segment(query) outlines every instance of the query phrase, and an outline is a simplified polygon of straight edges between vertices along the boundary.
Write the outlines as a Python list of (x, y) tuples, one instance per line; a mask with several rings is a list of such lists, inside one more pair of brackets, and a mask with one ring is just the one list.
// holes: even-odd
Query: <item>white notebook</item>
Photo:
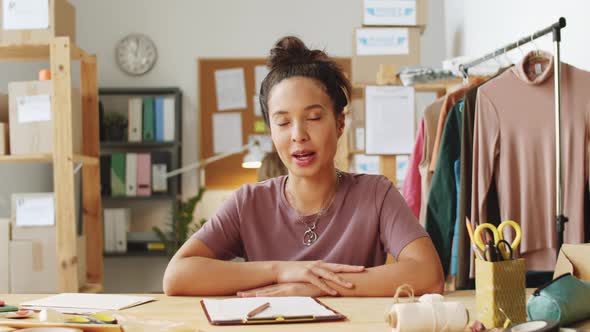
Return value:
[[(346, 318), (344, 316), (327, 307), (316, 299), (309, 297), (258, 297), (254, 298), (207, 299), (201, 301), (204, 310), (211, 324), (217, 325), (221, 325), (261, 323), (284, 323), (310, 321), (341, 320)], [(271, 306), (248, 320), (247, 314), (256, 308), (268, 302)]]
[(124, 295), (104, 294), (63, 293), (57, 295), (51, 296), (36, 300), (21, 303), (20, 306), (27, 309), (40, 310), (49, 308), (64, 313), (88, 314), (103, 311), (121, 310), (149, 302), (155, 299), (151, 297), (133, 296)]

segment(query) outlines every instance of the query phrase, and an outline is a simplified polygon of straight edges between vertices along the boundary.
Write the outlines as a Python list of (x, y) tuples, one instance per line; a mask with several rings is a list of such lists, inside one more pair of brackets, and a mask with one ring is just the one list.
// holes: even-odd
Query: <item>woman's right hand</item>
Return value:
[(275, 269), (275, 278), (277, 283), (287, 283), (306, 282), (314, 285), (320, 289), (332, 295), (338, 295), (337, 291), (330, 287), (321, 279), (329, 280), (340, 286), (347, 288), (354, 288), (353, 284), (341, 278), (337, 273), (355, 273), (364, 271), (364, 266), (357, 266), (341, 264), (327, 263), (320, 260), (318, 261), (284, 261), (276, 262)]

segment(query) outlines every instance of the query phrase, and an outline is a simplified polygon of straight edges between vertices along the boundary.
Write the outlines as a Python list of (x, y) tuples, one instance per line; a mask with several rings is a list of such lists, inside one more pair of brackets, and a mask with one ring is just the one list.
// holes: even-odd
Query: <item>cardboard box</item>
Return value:
[(10, 234), (10, 219), (0, 219), (0, 294), (5, 294), (10, 293), (10, 256), (9, 252)]
[[(53, 111), (51, 106), (52, 86), (52, 81), (32, 81), (28, 82), (9, 82), (9, 117), (10, 151), (11, 155), (28, 154), (44, 154), (53, 152)], [(73, 153), (82, 153), (82, 104), (79, 89), (72, 89), (72, 125)]]
[(426, 0), (363, 0), (363, 26), (419, 26), (424, 27), (427, 23), (427, 5)]
[(566, 273), (571, 273), (576, 277), (584, 281), (590, 282), (590, 260), (587, 258), (590, 257), (590, 244), (563, 244), (560, 251), (556, 264), (554, 274), (554, 278)]
[(9, 154), (9, 139), (8, 124), (6, 123), (0, 123), (0, 156)]
[[(76, 32), (76, 15), (75, 8), (66, 0), (40, 0), (34, 1), (36, 10), (30, 10), (19, 5), (19, 1), (9, 0), (0, 0), (0, 44), (4, 45), (27, 44), (48, 44), (54, 37), (63, 36), (69, 36), (71, 41), (75, 42)], [(4, 9), (7, 8), (7, 1), (14, 1), (14, 5), (9, 20), (5, 20)], [(39, 4), (43, 4), (48, 5), (47, 9), (39, 6)]]
[(392, 65), (397, 70), (403, 66), (420, 65), (420, 28), (406, 27), (401, 28), (359, 28), (355, 30), (353, 42), (353, 54), (351, 64), (352, 68), (352, 72), (351, 76), (353, 84), (368, 85), (377, 83), (377, 74), (382, 64)]

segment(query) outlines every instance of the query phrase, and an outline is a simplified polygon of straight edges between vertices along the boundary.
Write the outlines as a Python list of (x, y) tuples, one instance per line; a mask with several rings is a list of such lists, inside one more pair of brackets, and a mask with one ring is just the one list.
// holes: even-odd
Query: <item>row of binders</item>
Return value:
[(126, 153), (116, 152), (109, 155), (105, 155), (101, 156), (101, 195), (106, 196), (120, 197), (123, 196), (131, 197), (138, 196), (151, 196), (154, 194), (164, 194), (168, 192), (168, 180), (165, 176), (170, 166), (171, 158), (170, 152), (162, 151), (147, 153)]
[(128, 141), (131, 142), (151, 141), (162, 142), (175, 140), (175, 97), (163, 97), (145, 96), (143, 97), (131, 97), (128, 102)]

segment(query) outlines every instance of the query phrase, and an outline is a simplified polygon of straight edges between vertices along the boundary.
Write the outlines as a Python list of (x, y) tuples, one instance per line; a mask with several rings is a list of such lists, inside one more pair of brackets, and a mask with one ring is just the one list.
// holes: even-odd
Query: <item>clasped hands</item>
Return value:
[(275, 283), (262, 287), (238, 292), (236, 296), (245, 297), (282, 296), (309, 296), (313, 297), (326, 296), (337, 296), (338, 292), (324, 281), (328, 280), (339, 286), (350, 289), (355, 288), (352, 283), (343, 279), (336, 273), (359, 273), (365, 271), (364, 266), (357, 266), (341, 264), (328, 263), (321, 261), (298, 261), (292, 262), (288, 261), (274, 262), (272, 271), (275, 277)]

